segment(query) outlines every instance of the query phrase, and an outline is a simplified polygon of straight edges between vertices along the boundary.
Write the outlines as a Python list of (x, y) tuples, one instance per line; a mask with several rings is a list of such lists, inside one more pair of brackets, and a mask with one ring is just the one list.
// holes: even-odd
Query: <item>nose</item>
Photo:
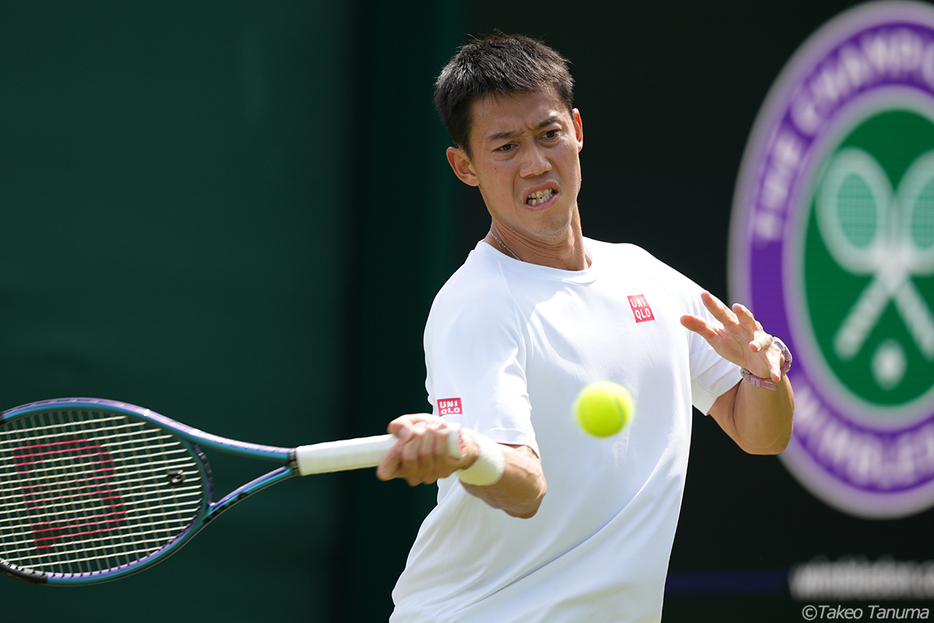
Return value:
[(551, 169), (551, 163), (544, 152), (542, 147), (534, 143), (525, 150), (523, 157), (523, 161), (520, 170), (520, 175), (524, 178), (530, 178), (539, 176), (545, 173)]

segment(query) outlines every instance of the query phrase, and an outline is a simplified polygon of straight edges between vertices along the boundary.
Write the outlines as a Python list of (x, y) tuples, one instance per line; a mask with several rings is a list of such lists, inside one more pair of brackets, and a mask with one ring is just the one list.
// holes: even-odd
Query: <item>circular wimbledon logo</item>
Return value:
[(807, 40), (780, 74), (758, 116), (743, 159), (734, 200), (729, 258), (731, 297), (748, 304), (767, 330), (785, 339), (796, 359), (790, 375), (796, 394), (795, 428), (791, 443), (781, 458), (791, 473), (816, 496), (844, 512), (866, 518), (898, 518), (934, 506), (934, 6), (898, 1), (863, 4), (836, 17)]

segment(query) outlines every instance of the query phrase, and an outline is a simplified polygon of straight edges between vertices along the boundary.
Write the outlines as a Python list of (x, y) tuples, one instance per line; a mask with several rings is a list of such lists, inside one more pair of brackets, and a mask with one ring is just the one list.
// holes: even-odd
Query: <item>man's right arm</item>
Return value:
[[(463, 444), (463, 457), (453, 458), (448, 451), (448, 437), (452, 427), (441, 418), (428, 414), (403, 415), (390, 423), (388, 431), (400, 439), (377, 467), (377, 476), (382, 480), (404, 478), (410, 486), (431, 483), (472, 466), (480, 458), (481, 447), (473, 433), (465, 428), (460, 431)], [(527, 446), (496, 445), (503, 457), (503, 472), (499, 479), (488, 485), (462, 484), (469, 493), (483, 500), (492, 507), (499, 509), (514, 517), (529, 518), (537, 513), (547, 488), (539, 457)]]

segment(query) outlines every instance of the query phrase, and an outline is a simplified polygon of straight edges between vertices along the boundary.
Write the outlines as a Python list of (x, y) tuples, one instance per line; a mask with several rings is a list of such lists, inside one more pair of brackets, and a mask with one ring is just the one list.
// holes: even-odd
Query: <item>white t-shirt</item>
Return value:
[[(659, 622), (665, 581), (683, 492), (691, 434), (692, 404), (706, 414), (716, 398), (740, 381), (739, 368), (718, 356), (702, 338), (682, 327), (678, 319), (685, 313), (708, 317), (697, 285), (636, 246), (584, 240), (592, 265), (583, 271), (565, 271), (516, 261), (481, 241), (436, 297), (425, 330), (428, 393), (435, 412), (502, 443), (528, 445), (540, 455), (548, 489), (538, 513), (530, 519), (514, 518), (467, 493), (455, 476), (439, 481), (438, 504), (423, 522), (392, 596), (396, 604), (392, 622), (552, 623)], [(636, 404), (633, 419), (621, 433), (603, 440), (585, 434), (575, 421), (571, 408), (582, 387), (607, 379), (629, 388)]]

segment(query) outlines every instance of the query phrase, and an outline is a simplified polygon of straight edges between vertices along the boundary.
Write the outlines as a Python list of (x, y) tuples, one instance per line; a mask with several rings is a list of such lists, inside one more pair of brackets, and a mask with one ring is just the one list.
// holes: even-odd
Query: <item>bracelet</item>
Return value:
[[(754, 387), (768, 389), (773, 391), (777, 389), (777, 385), (771, 380), (754, 375), (747, 369), (741, 368), (741, 377), (754, 386)], [(783, 378), (790, 369), (792, 361), (792, 356), (789, 350), (782, 340), (773, 336), (773, 341), (779, 348), (784, 359), (784, 363), (781, 372)]]
[(470, 467), (456, 472), (458, 477), (462, 483), (477, 486), (486, 486), (494, 484), (499, 481), (505, 470), (505, 457), (499, 444), (479, 433), (472, 431), (468, 433), (475, 439), (479, 447), (479, 456)]

